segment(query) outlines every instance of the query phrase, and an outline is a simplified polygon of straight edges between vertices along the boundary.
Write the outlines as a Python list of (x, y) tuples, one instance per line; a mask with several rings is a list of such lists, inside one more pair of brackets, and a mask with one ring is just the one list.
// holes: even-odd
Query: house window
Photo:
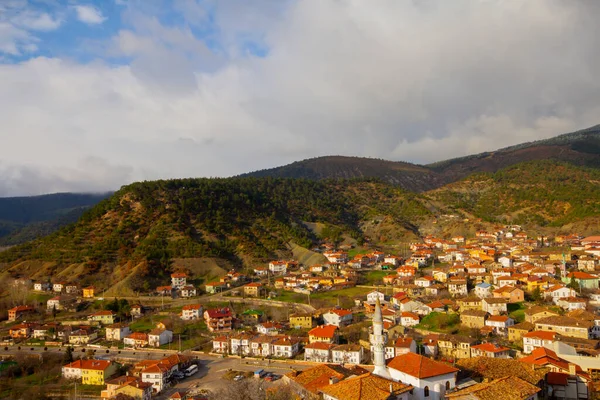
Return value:
[(429, 397), (429, 390), (428, 386), (425, 386), (424, 391), (424, 397)]
[(446, 391), (450, 390), (450, 383), (448, 380), (445, 385)]

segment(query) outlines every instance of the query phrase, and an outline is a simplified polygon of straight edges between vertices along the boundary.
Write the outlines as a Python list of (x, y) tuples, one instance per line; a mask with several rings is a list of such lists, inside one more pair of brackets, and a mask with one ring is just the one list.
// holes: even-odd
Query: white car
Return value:
[(234, 377), (234, 381), (239, 381), (245, 378), (243, 375), (237, 375)]

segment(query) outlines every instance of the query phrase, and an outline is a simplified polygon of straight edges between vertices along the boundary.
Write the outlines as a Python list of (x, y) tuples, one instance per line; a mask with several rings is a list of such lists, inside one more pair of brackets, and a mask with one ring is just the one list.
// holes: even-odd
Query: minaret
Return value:
[(383, 330), (383, 321), (379, 297), (377, 297), (374, 315), (373, 316), (373, 334), (372, 338), (373, 352), (373, 357), (374, 369), (373, 374), (377, 375), (381, 377), (390, 379), (390, 375), (386, 366), (385, 357), (385, 349), (386, 339)]

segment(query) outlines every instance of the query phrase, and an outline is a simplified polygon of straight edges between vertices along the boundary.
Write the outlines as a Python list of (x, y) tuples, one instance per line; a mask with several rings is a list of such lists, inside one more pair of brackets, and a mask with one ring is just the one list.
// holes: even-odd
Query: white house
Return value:
[(394, 345), (395, 349), (395, 356), (397, 356), (411, 352), (416, 354), (417, 349), (415, 340), (409, 337), (401, 337), (396, 340)]
[(194, 297), (197, 295), (197, 290), (194, 286), (190, 285), (186, 285), (180, 289), (181, 297), (185, 298)]
[(54, 292), (60, 293), (63, 291), (66, 284), (67, 283), (61, 282), (57, 282), (59, 283), (54, 283), (52, 287)]
[(445, 393), (455, 387), (456, 379), (456, 375), (459, 370), (448, 365), (414, 353), (407, 353), (402, 355), (395, 357), (387, 364), (387, 369), (392, 379), (412, 386), (414, 387), (413, 395), (412, 399), (425, 400), (438, 400), (442, 399)]
[(492, 328), (494, 333), (501, 336), (507, 336), (509, 327), (514, 325), (514, 320), (508, 316), (498, 315), (492, 315), (485, 321), (485, 325)]
[(34, 291), (49, 291), (51, 288), (51, 284), (48, 282), (37, 282), (35, 283), (34, 284)]
[(278, 340), (273, 343), (273, 356), (283, 358), (293, 358), (298, 354), (299, 350), (299, 340), (292, 338), (285, 337)]
[(322, 316), (325, 324), (328, 325), (333, 325), (341, 328), (348, 325), (352, 323), (353, 319), (353, 314), (351, 310), (341, 309), (334, 309), (329, 311)]
[(154, 393), (159, 393), (163, 391), (163, 389), (167, 387), (168, 383), (169, 374), (169, 370), (166, 366), (157, 363), (144, 369), (141, 373), (142, 382), (146, 382), (152, 384), (152, 389)]
[(434, 279), (430, 276), (426, 276), (422, 277), (415, 279), (415, 285), (426, 288), (426, 287), (430, 287), (434, 283)]
[(305, 346), (305, 361), (324, 362), (322, 363), (331, 362), (332, 356), (332, 349), (336, 345), (322, 342), (314, 342)]
[(274, 274), (279, 274), (283, 275), (286, 274), (287, 270), (287, 263), (284, 261), (273, 261), (269, 263), (268, 267), (270, 272)]
[(159, 347), (162, 345), (172, 342), (173, 336), (172, 331), (165, 329), (158, 328), (151, 331), (148, 335), (148, 345), (152, 347)]
[(367, 294), (367, 302), (370, 303), (375, 303), (378, 298), (381, 303), (384, 303), (385, 301), (385, 295), (382, 293), (378, 291), (371, 291), (371, 292)]
[(277, 334), (279, 329), (283, 327), (279, 324), (275, 322), (263, 322), (265, 323), (258, 324), (256, 325), (256, 329), (258, 333), (266, 335), (273, 335)]
[(419, 316), (414, 313), (410, 312), (402, 312), (401, 315), (401, 320), (400, 324), (403, 326), (408, 327), (413, 326), (419, 324), (420, 321)]
[(468, 289), (466, 280), (452, 280), (448, 282), (448, 290), (451, 295), (456, 296), (466, 296), (468, 293)]
[(498, 262), (505, 268), (509, 268), (512, 267), (513, 263), (513, 262), (512, 258), (505, 256), (503, 256), (498, 258)]
[(527, 354), (531, 353), (535, 348), (551, 346), (554, 342), (556, 338), (557, 333), (553, 332), (545, 331), (533, 331), (529, 332), (523, 336), (523, 353)]
[(499, 315), (503, 313), (507, 313), (507, 306), (508, 300), (503, 298), (484, 298), (482, 301), (482, 309), (487, 312), (491, 315)]
[(582, 298), (574, 297), (565, 297), (567, 298), (562, 298), (557, 301), (556, 304), (563, 309), (567, 311), (580, 310), (585, 310), (587, 307), (587, 300)]
[(491, 297), (493, 296), (492, 291), (492, 287), (489, 283), (483, 282), (475, 286), (474, 292), (477, 297), (482, 298)]
[(506, 347), (500, 346), (494, 343), (484, 343), (477, 345), (471, 346), (471, 355), (473, 358), (477, 357), (500, 358), (510, 358), (510, 348)]
[(332, 349), (332, 362), (342, 364), (360, 364), (364, 363), (365, 359), (364, 347), (360, 345), (356, 344), (348, 344), (344, 345), (340, 345), (336, 346)]
[(187, 274), (186, 274), (182, 272), (171, 273), (171, 277), (172, 281), (171, 284), (172, 288), (178, 289), (179, 288), (185, 287), (187, 283)]
[(561, 298), (574, 297), (577, 295), (576, 291), (563, 285), (555, 285), (544, 291), (543, 295), (545, 300), (551, 300), (556, 305)]
[(115, 323), (117, 324), (110, 325), (105, 328), (105, 334), (106, 340), (113, 341), (120, 341), (132, 333), (128, 325), (125, 325), (121, 323)]
[(81, 360), (77, 360), (73, 362), (63, 366), (62, 369), (62, 376), (66, 379), (68, 379), (81, 380), (82, 374), (82, 369), (81, 371), (82, 364)]
[(201, 319), (203, 315), (203, 309), (201, 305), (199, 304), (189, 304), (191, 305), (187, 305), (183, 306), (181, 315), (181, 319), (186, 320), (190, 320)]

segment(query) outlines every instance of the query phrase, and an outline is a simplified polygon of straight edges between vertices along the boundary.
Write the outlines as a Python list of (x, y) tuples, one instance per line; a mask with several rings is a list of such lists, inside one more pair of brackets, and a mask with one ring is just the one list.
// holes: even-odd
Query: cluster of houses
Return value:
[[(531, 238), (517, 227), (505, 227), (497, 232), (479, 232), (470, 240), (457, 236), (448, 241), (427, 236), (423, 243), (411, 245), (413, 255), (406, 260), (376, 252), (350, 260), (343, 251), (324, 252), (330, 263), (294, 273), (282, 267), (274, 287), (294, 290), (345, 287), (340, 278), (355, 282), (360, 269), (368, 266), (390, 271), (383, 279), (385, 290), (375, 290), (367, 294), (366, 299), (356, 299), (354, 309), (335, 308), (308, 314), (293, 314), (285, 321), (269, 322), (266, 329), (256, 317), (254, 331), (235, 331), (237, 321), (246, 318), (225, 313), (226, 323), (218, 326), (213, 344), (213, 352), (247, 356), (301, 359), (321, 364), (328, 368), (334, 363), (352, 369), (374, 362), (377, 343), (381, 342), (381, 352), (387, 366), (405, 364), (398, 357), (414, 357), (412, 362), (425, 363), (436, 361), (456, 363), (483, 359), (500, 366), (530, 364), (541, 371), (543, 383), (530, 381), (534, 389), (524, 383), (498, 379), (499, 387), (516, 384), (530, 388), (528, 399), (560, 393), (566, 398), (588, 398), (594, 382), (600, 375), (600, 318), (595, 309), (600, 306), (599, 275), (600, 237), (583, 238), (575, 235), (553, 238), (561, 250), (549, 250), (547, 237)], [(411, 398), (477, 398), (472, 391), (461, 394), (452, 381), (447, 389), (437, 381), (427, 388), (431, 396), (426, 396), (422, 381), (406, 376), (398, 381), (413, 385)], [(358, 322), (361, 315), (373, 316), (378, 307), (382, 322), (381, 339), (373, 340), (377, 333), (371, 328), (368, 333), (369, 340), (348, 341), (344, 334), (344, 328)], [(429, 332), (421, 324), (432, 315), (455, 315), (457, 334)], [(333, 395), (336, 390), (318, 392), (323, 398), (342, 399)], [(305, 373), (299, 372), (287, 380), (296, 381)], [(355, 373), (349, 373), (344, 379), (358, 379)], [(491, 388), (477, 386), (478, 390), (494, 392)], [(378, 381), (372, 373), (363, 379), (373, 380)], [(451, 375), (459, 376), (459, 369)], [(292, 329), (300, 330), (290, 335)]]
[(67, 379), (77, 381), (85, 385), (96, 385), (105, 386), (105, 390), (101, 391), (101, 399), (117, 399), (119, 395), (131, 397), (122, 397), (144, 400), (150, 400), (153, 396), (163, 392), (165, 388), (170, 387), (176, 373), (184, 370), (192, 364), (192, 358), (178, 354), (174, 354), (164, 358), (153, 360), (143, 360), (131, 365), (126, 375), (119, 375), (120, 365), (112, 361), (97, 359), (80, 359), (67, 364), (62, 367), (62, 376)]
[[(338, 349), (338, 359), (334, 361), (330, 359), (305, 370), (290, 372), (284, 376), (284, 381), (291, 385), (303, 398), (313, 399), (346, 400), (363, 398), (387, 400), (392, 399), (453, 399), (468, 400), (504, 398), (529, 400), (536, 399), (590, 399), (594, 381), (593, 367), (598, 367), (598, 363), (587, 364), (583, 367), (575, 363), (572, 355), (546, 347), (536, 348), (530, 355), (515, 359), (508, 357), (509, 349), (490, 343), (474, 344), (474, 340), (469, 338), (453, 338), (446, 335), (428, 335), (423, 338), (423, 352), (415, 351), (416, 347), (412, 338), (402, 337), (395, 340), (397, 347), (389, 356), (386, 346), (387, 338), (381, 306), (377, 299), (373, 318), (370, 341), (374, 370), (368, 369), (347, 357), (341, 359), (343, 349)], [(438, 347), (440, 352), (447, 347), (458, 346), (456, 350), (463, 352), (465, 344), (469, 346), (468, 356), (453, 363), (435, 361), (432, 346)], [(330, 336), (331, 326), (317, 327), (322, 331), (310, 339), (323, 344), (323, 349), (327, 349), (328, 342), (324, 340)]]

